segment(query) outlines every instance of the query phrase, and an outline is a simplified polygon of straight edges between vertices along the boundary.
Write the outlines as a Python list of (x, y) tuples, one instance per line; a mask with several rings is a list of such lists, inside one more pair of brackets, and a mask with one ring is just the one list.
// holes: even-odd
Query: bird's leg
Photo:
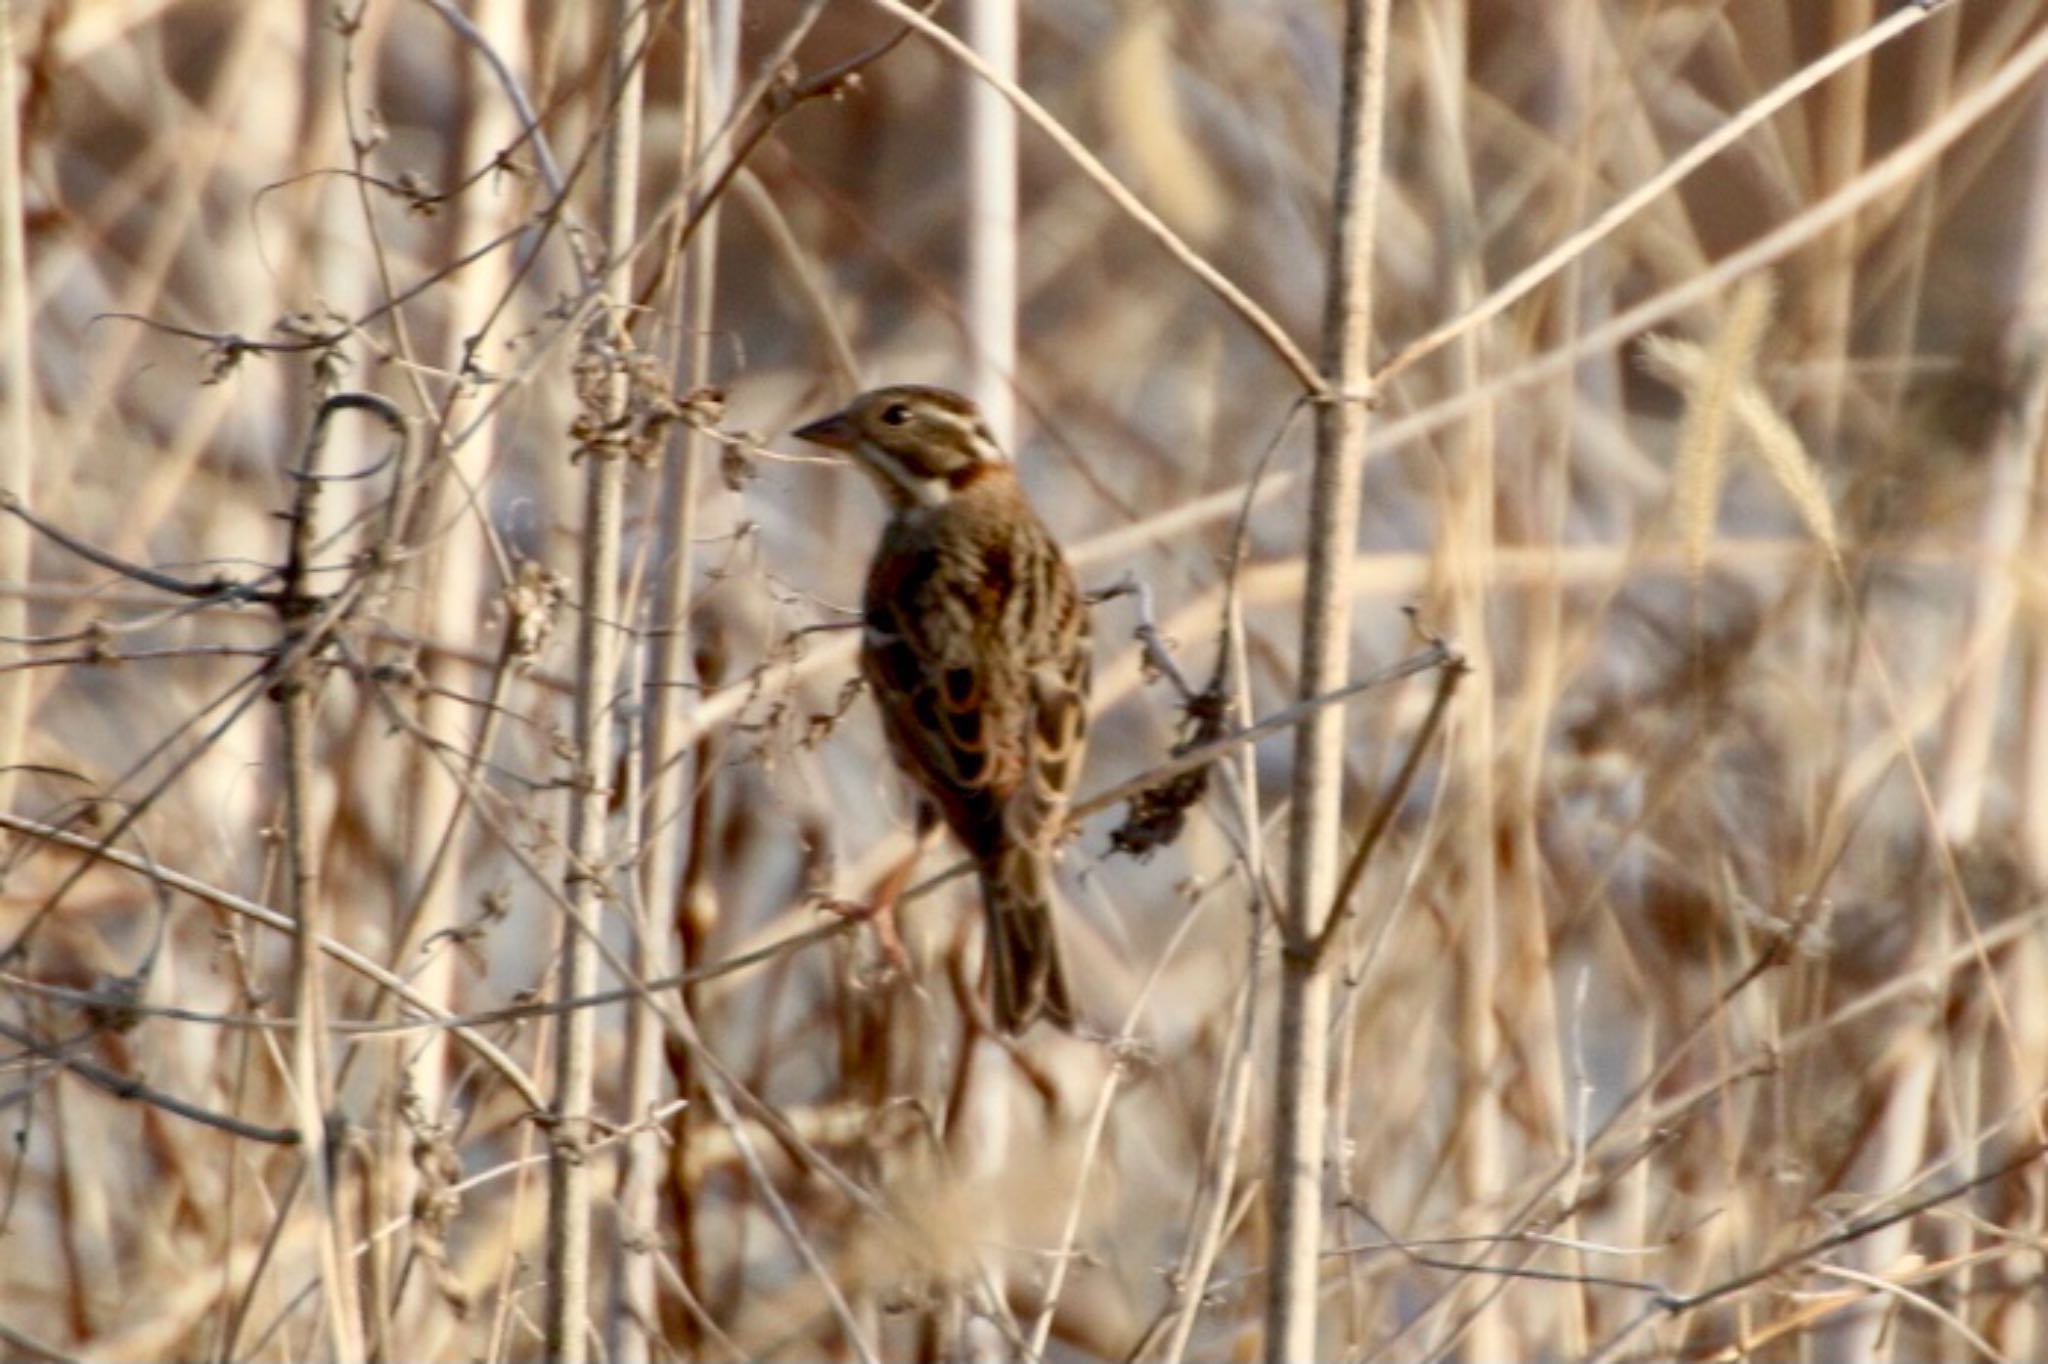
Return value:
[(939, 831), (938, 814), (928, 806), (920, 806), (915, 842), (909, 852), (885, 873), (866, 903), (842, 900), (825, 900), (819, 907), (826, 912), (851, 920), (869, 922), (873, 925), (878, 946), (890, 967), (909, 975), (909, 959), (895, 922), (894, 907)]

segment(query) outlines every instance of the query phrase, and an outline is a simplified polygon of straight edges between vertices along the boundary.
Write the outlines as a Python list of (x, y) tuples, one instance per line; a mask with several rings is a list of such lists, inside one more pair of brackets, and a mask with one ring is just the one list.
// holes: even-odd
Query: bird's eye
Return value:
[(904, 403), (894, 403), (885, 408), (881, 414), (881, 421), (889, 426), (900, 427), (908, 424), (912, 418), (911, 409)]

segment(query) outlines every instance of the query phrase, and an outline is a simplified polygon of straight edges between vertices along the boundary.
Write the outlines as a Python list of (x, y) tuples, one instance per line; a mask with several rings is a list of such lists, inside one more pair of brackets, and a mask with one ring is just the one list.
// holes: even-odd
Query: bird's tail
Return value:
[(982, 866), (980, 875), (986, 919), (987, 953), (993, 980), (992, 1013), (997, 1026), (1006, 1034), (1019, 1035), (1041, 1016), (1066, 1029), (1075, 1023), (1071, 997), (1061, 961), (1055, 925), (1049, 864), (1043, 852), (1029, 847), (1010, 847)]

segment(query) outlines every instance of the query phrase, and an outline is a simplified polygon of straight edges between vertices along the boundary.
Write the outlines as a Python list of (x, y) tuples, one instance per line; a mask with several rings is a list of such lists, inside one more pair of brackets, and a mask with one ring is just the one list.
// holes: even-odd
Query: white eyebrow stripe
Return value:
[(978, 412), (972, 409), (960, 410), (949, 407), (934, 405), (928, 409), (928, 420), (958, 436), (963, 446), (971, 450), (979, 462), (1008, 463), (1008, 456), (994, 440)]

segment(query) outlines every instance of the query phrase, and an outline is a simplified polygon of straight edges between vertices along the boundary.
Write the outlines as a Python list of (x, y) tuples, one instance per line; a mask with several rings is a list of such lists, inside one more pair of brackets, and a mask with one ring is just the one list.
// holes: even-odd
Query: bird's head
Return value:
[(837, 412), (796, 429), (795, 437), (845, 454), (869, 474), (892, 505), (899, 507), (938, 506), (990, 471), (1008, 469), (1008, 461), (973, 402), (951, 391), (929, 386), (905, 385), (874, 389), (858, 396)]

